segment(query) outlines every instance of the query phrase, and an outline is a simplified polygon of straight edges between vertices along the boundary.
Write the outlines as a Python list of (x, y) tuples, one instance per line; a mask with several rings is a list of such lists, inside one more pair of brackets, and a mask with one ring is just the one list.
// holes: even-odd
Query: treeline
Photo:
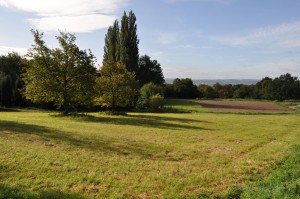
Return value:
[(15, 53), (0, 56), (0, 106), (10, 107), (15, 106), (39, 106), (59, 109), (65, 114), (82, 109), (108, 108), (115, 112), (119, 107), (152, 110), (162, 109), (164, 98), (246, 98), (276, 100), (300, 99), (300, 84), (298, 78), (287, 74), (273, 79), (266, 77), (255, 85), (226, 85), (216, 84), (212, 86), (206, 85), (195, 86), (191, 79), (175, 79), (172, 84), (165, 84), (164, 78), (160, 64), (146, 55), (139, 56), (136, 16), (132, 11), (124, 14), (120, 21), (116, 20), (108, 29), (105, 39), (103, 62), (101, 67), (97, 70), (95, 57), (90, 50), (82, 50), (75, 44), (76, 36), (70, 33), (60, 32), (56, 38), (60, 47), (52, 49), (48, 47), (43, 39), (43, 34), (36, 30), (31, 30), (34, 37), (34, 44), (27, 54), (26, 59)]
[(230, 99), (255, 99), (278, 100), (280, 101), (285, 100), (296, 100), (300, 99), (300, 82), (298, 78), (291, 75), (292, 74), (287, 73), (273, 79), (268, 77), (263, 78), (263, 79), (254, 85), (248, 85), (240, 84), (236, 85), (228, 84), (222, 85), (218, 83), (211, 86), (209, 85), (202, 84), (198, 86), (194, 85), (192, 80), (188, 78), (186, 79), (175, 79), (172, 84), (166, 84), (165, 88), (165, 98), (200, 98), (213, 99), (217, 98)]
[(21, 93), (21, 89), (24, 87), (24, 83), (21, 78), (21, 72), (23, 65), (24, 59), (16, 53), (9, 53), (9, 54), (5, 56), (5, 55), (0, 56), (0, 105), (8, 107), (15, 106), (24, 106), (26, 105), (26, 101), (24, 97), (23, 97)]
[(96, 67), (96, 61), (95, 57), (90, 50), (81, 50), (76, 44), (76, 35), (69, 33), (61, 32), (56, 37), (59, 47), (52, 49), (48, 47), (43, 39), (43, 34), (36, 30), (31, 30), (34, 37), (34, 44), (27, 54), (25, 59), (20, 57), (17, 53), (12, 53), (1, 57), (0, 64), (0, 105), (8, 107), (15, 106), (24, 106), (27, 102), (31, 106), (44, 106), (56, 108), (63, 111), (64, 115), (82, 108), (88, 109), (98, 107), (108, 107), (114, 112), (116, 108), (125, 107), (123, 108), (157, 109), (161, 108), (163, 100), (163, 87), (165, 80), (159, 63), (155, 60), (153, 60), (147, 55), (140, 56), (139, 53), (136, 18), (135, 14), (131, 10), (128, 14), (125, 12), (120, 22), (116, 20), (109, 28), (105, 38), (104, 54), (102, 66), (99, 70)]

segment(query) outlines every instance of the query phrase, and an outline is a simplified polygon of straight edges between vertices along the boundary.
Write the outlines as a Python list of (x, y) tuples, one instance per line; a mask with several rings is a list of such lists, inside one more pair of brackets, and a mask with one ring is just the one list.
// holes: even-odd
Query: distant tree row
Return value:
[(211, 99), (218, 98), (229, 99), (233, 98), (240, 99), (255, 99), (278, 100), (295, 100), (300, 99), (300, 82), (298, 78), (291, 75), (292, 74), (287, 73), (273, 79), (268, 77), (264, 78), (255, 85), (248, 85), (240, 84), (236, 85), (228, 84), (222, 85), (218, 83), (214, 84), (213, 86), (202, 84), (198, 86), (194, 85), (191, 79), (175, 79), (172, 84), (166, 84), (165, 95), (166, 98), (204, 98)]

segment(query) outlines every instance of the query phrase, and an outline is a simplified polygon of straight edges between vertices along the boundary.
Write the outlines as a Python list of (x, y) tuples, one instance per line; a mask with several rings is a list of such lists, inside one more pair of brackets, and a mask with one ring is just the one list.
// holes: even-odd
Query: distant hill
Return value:
[[(193, 79), (194, 84), (199, 85), (201, 84), (212, 85), (216, 83), (220, 83), (222, 85), (226, 84), (230, 84), (234, 85), (241, 84), (250, 85), (255, 84), (261, 80), (255, 79)], [(166, 78), (166, 83), (172, 83), (174, 79), (170, 78)]]

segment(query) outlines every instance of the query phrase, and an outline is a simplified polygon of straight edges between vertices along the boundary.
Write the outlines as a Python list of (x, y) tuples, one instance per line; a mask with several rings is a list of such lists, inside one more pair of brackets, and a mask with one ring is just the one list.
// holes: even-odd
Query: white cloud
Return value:
[(8, 7), (8, 5), (6, 1), (7, 0), (0, 0), (0, 6), (7, 7)]
[(7, 54), (12, 52), (16, 52), (23, 56), (24, 55), (26, 54), (28, 49), (26, 48), (12, 47), (4, 46), (0, 46), (0, 55), (7, 55)]
[(300, 47), (300, 22), (291, 23), (283, 24), (276, 26), (271, 26), (258, 29), (251, 32), (243, 35), (225, 36), (217, 36), (212, 38), (212, 40), (233, 46), (250, 47), (254, 47), (256, 46), (268, 48), (291, 48)]
[(94, 30), (99, 29), (105, 28), (111, 25), (115, 19), (115, 17), (105, 15), (101, 15), (97, 14), (99, 15), (92, 15), (72, 16), (68, 16), (48, 17), (44, 17), (37, 19), (29, 19), (30, 23), (32, 24), (34, 28), (48, 32), (55, 30), (66, 30), (70, 32), (90, 32)]
[(118, 10), (123, 7), (128, 0), (59, 0), (25, 0), (0, 0), (0, 6), (11, 7), (22, 11), (29, 12), (36, 14), (36, 18), (32, 18), (27, 20), (34, 26), (44, 31), (56, 31), (59, 29), (75, 32), (88, 32), (107, 27), (116, 19), (115, 15)]

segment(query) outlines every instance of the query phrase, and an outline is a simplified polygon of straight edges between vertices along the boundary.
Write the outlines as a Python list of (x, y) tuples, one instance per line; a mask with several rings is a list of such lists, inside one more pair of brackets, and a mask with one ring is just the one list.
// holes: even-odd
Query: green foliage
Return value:
[(140, 96), (137, 105), (138, 103), (138, 108), (141, 109), (145, 108), (147, 109), (151, 108), (150, 101), (151, 97), (157, 95), (159, 95), (161, 98), (163, 95), (163, 89), (162, 87), (151, 82), (146, 84), (141, 88), (140, 92)]
[(200, 94), (198, 90), (196, 85), (194, 85), (192, 80), (189, 78), (182, 79), (176, 78), (173, 82), (173, 88), (176, 94), (177, 98), (188, 99), (194, 99), (200, 96)]
[(173, 84), (165, 84), (164, 89), (164, 96), (167, 98), (176, 98), (177, 96), (176, 97), (176, 92), (174, 90)]
[(109, 27), (108, 31), (105, 37), (104, 55), (103, 60), (103, 65), (114, 63), (115, 64), (118, 62), (124, 65), (129, 72), (134, 72), (136, 76), (135, 77), (141, 86), (149, 82), (153, 82), (156, 84), (162, 85), (164, 82), (164, 77), (159, 63), (155, 60), (151, 60), (149, 56), (146, 55), (139, 58), (139, 47), (138, 49), (139, 40), (137, 35), (137, 31), (136, 16), (131, 10), (127, 15), (126, 11), (122, 17), (120, 25), (118, 21), (116, 20), (113, 25)]
[(94, 66), (94, 57), (92, 53), (81, 50), (78, 47), (75, 43), (76, 38), (74, 34), (60, 32), (59, 36), (56, 37), (61, 48), (50, 49), (48, 48), (42, 38), (44, 33), (39, 33), (37, 30), (33, 32), (35, 44), (28, 54), (31, 59), (28, 61), (24, 75), (24, 80), (26, 84), (25, 91), (24, 93), (27, 99), (31, 100), (33, 102), (54, 102), (58, 108), (63, 107), (65, 115), (72, 109), (76, 109), (78, 105), (90, 104), (93, 96), (93, 88), (96, 76), (96, 69)]
[(173, 82), (172, 84), (166, 84), (165, 87), (165, 97), (168, 98), (172, 98), (189, 99), (193, 99), (199, 97), (201, 97), (201, 94), (197, 88), (197, 86), (193, 84), (193, 81), (189, 78), (182, 79), (176, 78)]
[(266, 77), (256, 84), (256, 87), (259, 93), (259, 97), (264, 99), (275, 100), (285, 100), (296, 99), (300, 99), (300, 82), (297, 77), (290, 76), (292, 75), (288, 73), (283, 75), (282, 75), (273, 79)]
[(272, 79), (268, 77), (266, 77), (261, 80), (261, 81), (256, 84), (256, 87), (258, 91), (260, 98), (264, 99), (268, 99), (270, 100), (274, 99), (272, 89), (273, 91)]
[(264, 78), (255, 85), (245, 85), (241, 84), (235, 85), (228, 84), (222, 85), (217, 83), (212, 86), (206, 85), (199, 85), (198, 89), (202, 95), (203, 98), (219, 98), (228, 99), (232, 98), (243, 99), (258, 99), (277, 100), (281, 100), (279, 101), (285, 100), (300, 99), (300, 82), (297, 77), (294, 77), (287, 73), (287, 74), (274, 78), (274, 79), (267, 77)]
[(162, 109), (163, 108), (164, 98), (164, 97), (159, 94), (155, 94), (155, 95), (150, 96), (149, 103), (150, 108), (155, 111), (156, 110)]
[(147, 83), (152, 82), (155, 84), (159, 85), (163, 85), (164, 81), (165, 82), (161, 67), (157, 60), (151, 60), (151, 59), (148, 55), (144, 55), (139, 58), (139, 67), (137, 71), (137, 80), (138, 80), (140, 85), (142, 86)]
[(138, 49), (139, 40), (137, 34), (137, 30), (136, 17), (132, 10), (128, 14), (128, 16), (125, 11), (124, 14), (121, 20), (120, 37), (120, 62), (125, 65), (126, 69), (130, 72), (134, 72), (136, 75), (138, 70), (139, 52), (139, 47)]
[(133, 72), (128, 72), (123, 64), (120, 63), (106, 62), (106, 65), (102, 66), (100, 70), (100, 77), (96, 81), (96, 86), (95, 90), (97, 94), (96, 95), (95, 103), (100, 105), (110, 107), (114, 113), (116, 107), (125, 107), (129, 105), (133, 100), (135, 96), (136, 92), (136, 85), (135, 76)]
[(8, 75), (13, 74), (20, 75), (22, 66), (22, 62), (23, 60), (20, 55), (14, 52), (10, 53), (7, 54), (9, 55), (1, 55), (0, 58), (0, 70), (3, 76), (4, 75)]
[(219, 96), (218, 97), (218, 93), (215, 89), (215, 88), (208, 85), (207, 85), (201, 84), (203, 85), (200, 85), (199, 84), (198, 89), (201, 94), (203, 98), (210, 98), (208, 99), (218, 98)]
[(256, 98), (255, 91), (255, 85), (236, 85), (235, 88), (234, 95), (233, 93), (233, 98), (244, 99)]
[(107, 62), (116, 64), (115, 63), (119, 62), (123, 64), (129, 72), (133, 72), (136, 74), (138, 70), (139, 51), (138, 46), (139, 42), (137, 34), (136, 16), (131, 10), (128, 15), (125, 11), (121, 21), (120, 26), (117, 20), (116, 20), (113, 25), (109, 27), (108, 31), (105, 37), (104, 55), (103, 60), (103, 64), (104, 66)]
[(111, 62), (115, 63), (120, 61), (120, 34), (118, 21), (116, 20), (113, 25), (114, 26), (110, 26), (107, 33), (105, 37), (105, 42), (104, 51), (103, 64), (104, 66), (107, 62)]
[(20, 91), (23, 87), (24, 82), (20, 79), (20, 75), (23, 65), (25, 61), (21, 56), (16, 53), (9, 53), (8, 55), (4, 55), (0, 56), (0, 105), (11, 107), (9, 106), (20, 106), (25, 104), (25, 99), (21, 96)]
[(278, 100), (285, 100), (296, 99), (300, 99), (300, 82), (297, 77), (290, 76), (292, 75), (288, 73), (287, 74), (281, 75), (281, 76), (274, 79), (272, 83), (273, 93), (273, 97)]
[[(217, 83), (213, 85), (214, 90), (218, 93), (214, 94), (219, 97), (218, 98), (228, 99), (229, 98), (233, 98), (234, 94), (234, 86), (233, 86), (230, 84), (222, 85), (218, 83)], [(206, 98), (210, 98), (212, 97), (208, 97)]]
[(3, 104), (9, 107), (12, 105), (12, 99), (13, 95), (14, 87), (11, 76), (8, 75), (1, 79), (0, 84), (0, 92), (1, 100), (2, 104)]
[(0, 71), (0, 80), (1, 82), (2, 78), (4, 78), (5, 75), (4, 72)]

